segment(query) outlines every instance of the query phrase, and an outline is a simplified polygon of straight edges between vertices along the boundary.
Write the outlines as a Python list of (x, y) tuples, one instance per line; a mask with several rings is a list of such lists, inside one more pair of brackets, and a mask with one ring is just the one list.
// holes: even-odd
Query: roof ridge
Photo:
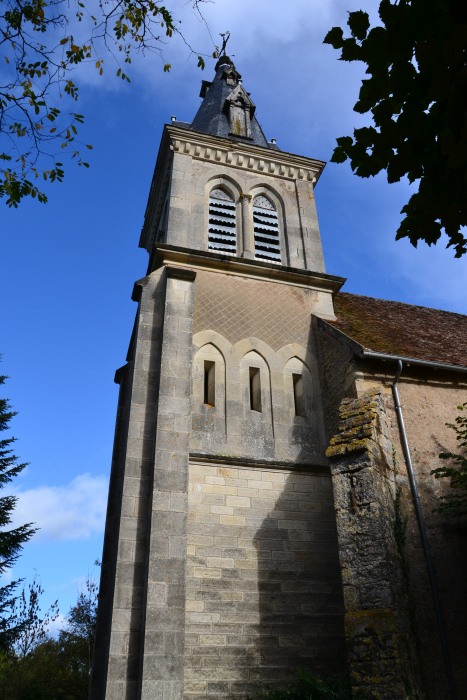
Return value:
[(360, 294), (349, 292), (339, 291), (337, 296), (344, 296), (364, 299), (391, 304), (398, 304), (403, 306), (425, 310), (433, 311), (437, 313), (441, 313), (459, 316), (465, 318), (467, 315), (460, 312), (451, 311), (444, 309), (416, 304), (412, 304), (408, 302), (392, 299), (387, 299)]

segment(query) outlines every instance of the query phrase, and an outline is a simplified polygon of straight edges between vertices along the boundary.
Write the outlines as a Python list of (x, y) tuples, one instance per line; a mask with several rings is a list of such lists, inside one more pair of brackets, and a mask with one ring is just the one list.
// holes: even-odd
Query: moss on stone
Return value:
[(339, 424), (337, 433), (331, 439), (325, 455), (329, 458), (341, 457), (347, 454), (370, 449), (377, 418), (377, 408), (376, 401), (380, 394), (379, 390), (372, 389), (366, 395), (356, 399), (343, 399), (339, 411)]

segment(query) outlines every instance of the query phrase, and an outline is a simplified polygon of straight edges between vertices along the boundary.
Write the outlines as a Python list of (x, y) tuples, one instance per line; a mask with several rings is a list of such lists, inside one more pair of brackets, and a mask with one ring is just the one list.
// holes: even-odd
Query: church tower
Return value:
[(149, 253), (148, 273), (135, 284), (133, 298), (139, 305), (125, 365), (115, 373), (120, 389), (104, 548), (92, 696), (96, 700), (244, 698), (260, 683), (282, 681), (297, 668), (335, 670), (343, 667), (343, 613), (331, 484), (326, 460), (322, 401), (311, 315), (333, 320), (333, 296), (344, 280), (326, 274), (313, 192), (325, 163), (281, 151), (274, 141), (267, 140), (256, 117), (255, 105), (231, 59), (224, 54), (217, 62), (214, 81), (201, 83), (201, 105), (191, 124), (175, 121), (165, 126), (150, 192), (140, 243)]

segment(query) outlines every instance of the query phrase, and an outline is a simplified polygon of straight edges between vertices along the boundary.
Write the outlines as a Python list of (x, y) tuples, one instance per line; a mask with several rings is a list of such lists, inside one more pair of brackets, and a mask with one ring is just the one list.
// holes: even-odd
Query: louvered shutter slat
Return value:
[(272, 204), (266, 197), (261, 195), (255, 199), (253, 210), (253, 219), (255, 246), (255, 258), (271, 262), (280, 263), (281, 259), (279, 230), (278, 215)]
[(209, 198), (209, 217), (208, 248), (231, 255), (236, 255), (236, 209), (235, 204), (227, 193), (222, 190), (218, 189), (213, 191), (213, 195)]

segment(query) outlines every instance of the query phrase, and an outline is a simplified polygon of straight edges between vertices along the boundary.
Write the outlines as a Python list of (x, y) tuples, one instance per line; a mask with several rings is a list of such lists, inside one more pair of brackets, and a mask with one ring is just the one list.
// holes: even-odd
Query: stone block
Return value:
[(186, 538), (184, 535), (180, 536), (170, 535), (169, 540), (168, 554), (170, 558), (179, 558), (184, 559), (186, 555)]
[(239, 508), (249, 508), (251, 504), (250, 498), (243, 496), (238, 496), (226, 495), (226, 505)]
[(245, 525), (245, 516), (236, 516), (222, 515), (218, 517), (221, 525), (231, 525), (240, 526)]
[(170, 501), (171, 511), (186, 514), (187, 510), (187, 494), (182, 492), (175, 492), (177, 491), (171, 493)]

